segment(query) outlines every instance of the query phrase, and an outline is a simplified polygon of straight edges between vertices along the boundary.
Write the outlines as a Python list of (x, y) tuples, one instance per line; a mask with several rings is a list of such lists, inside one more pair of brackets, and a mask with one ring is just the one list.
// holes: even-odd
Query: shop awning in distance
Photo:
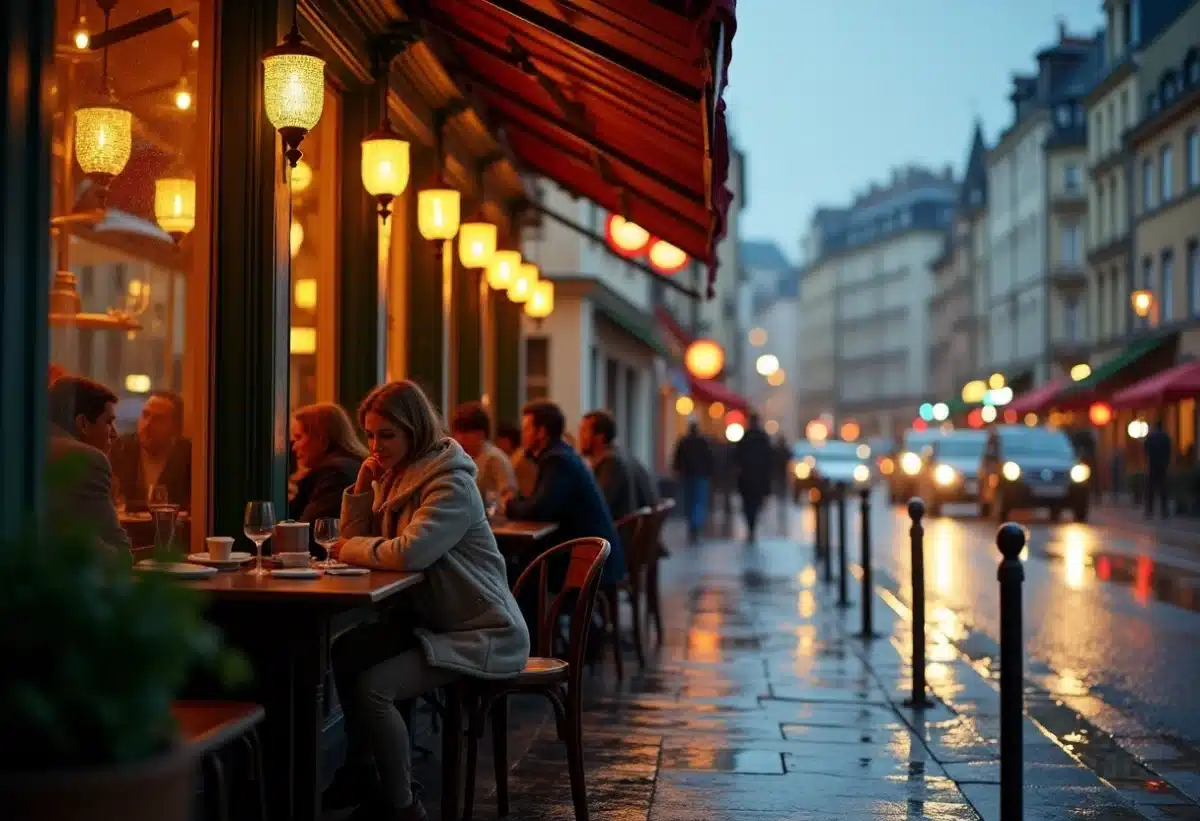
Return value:
[(1114, 395), (1110, 404), (1115, 408), (1142, 409), (1156, 408), (1185, 399), (1192, 399), (1200, 397), (1200, 361), (1190, 361), (1175, 366), (1136, 383)]
[(708, 403), (720, 403), (728, 410), (737, 410), (748, 414), (753, 410), (749, 401), (744, 397), (722, 383), (714, 380), (704, 380), (689, 376), (689, 385), (692, 398)]
[(1070, 380), (1058, 379), (1014, 398), (1003, 410), (1011, 411), (1022, 417), (1028, 413), (1040, 414), (1052, 407), (1055, 398), (1070, 384)]
[(731, 196), (725, 186), (730, 156), (722, 97), (735, 24), (733, 0), (570, 0), (426, 0), (414, 14), (456, 53), (457, 61), (446, 67), (485, 107), (490, 124), (502, 130), (522, 169), (550, 178), (569, 190), (635, 222), (653, 234), (705, 262), (715, 264), (715, 243), (724, 232), (724, 218)]

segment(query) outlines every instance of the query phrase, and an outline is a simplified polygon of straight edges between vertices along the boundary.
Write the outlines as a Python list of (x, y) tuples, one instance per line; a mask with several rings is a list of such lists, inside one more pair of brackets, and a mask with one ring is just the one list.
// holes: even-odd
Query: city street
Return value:
[[(1053, 524), (1039, 516), (1020, 519), (1029, 530), (1024, 591), (1028, 681), (1088, 720), (1096, 728), (1115, 737), (1117, 744), (1142, 758), (1200, 763), (1200, 690), (1195, 686), (1200, 668), (1200, 553), (1188, 548), (1091, 525), (1071, 523)], [(941, 632), (975, 659), (995, 658), (999, 636), (999, 590), (996, 576), (999, 554), (994, 545), (996, 522), (980, 520), (973, 507), (948, 508), (945, 516), (925, 522), (926, 584), (930, 629)], [(902, 507), (890, 508), (877, 493), (872, 515), (876, 584), (893, 592), (900, 602), (909, 603), (910, 556), (909, 517)], [(849, 509), (852, 562), (859, 561), (858, 500)], [(792, 521), (793, 537), (811, 540), (811, 514), (806, 510)], [(1200, 777), (1181, 774), (1179, 786), (1196, 795)], [(932, 682), (938, 673), (936, 660), (929, 675)]]

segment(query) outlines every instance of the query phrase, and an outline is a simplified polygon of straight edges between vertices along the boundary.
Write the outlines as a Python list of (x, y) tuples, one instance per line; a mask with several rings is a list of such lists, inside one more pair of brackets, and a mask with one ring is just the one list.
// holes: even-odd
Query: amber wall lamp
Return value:
[(436, 163), (432, 186), (418, 192), (418, 228), (423, 237), (434, 244), (436, 257), (440, 260), (445, 242), (454, 238), (459, 231), (461, 215), (461, 197), (460, 192), (447, 186), (444, 180), (444, 134), (448, 119), (466, 109), (460, 102), (439, 110), (434, 115), (434, 128)]
[(303, 154), (298, 147), (306, 135), (318, 122), (323, 111), (324, 97), (324, 71), (326, 63), (316, 50), (306, 43), (299, 31), (297, 20), (294, 16), (291, 28), (280, 44), (266, 53), (263, 58), (264, 76), (264, 105), (269, 120), (280, 134), (285, 158), (291, 168), (295, 168)]
[(374, 74), (380, 97), (380, 122), (377, 128), (363, 139), (361, 146), (361, 171), (364, 188), (378, 202), (378, 214), (385, 223), (391, 213), (390, 205), (395, 198), (403, 194), (409, 184), (411, 172), (411, 145), (391, 126), (388, 101), (390, 68), (392, 61), (409, 46), (421, 38), (420, 26), (411, 22), (396, 23), (388, 32), (373, 41)]

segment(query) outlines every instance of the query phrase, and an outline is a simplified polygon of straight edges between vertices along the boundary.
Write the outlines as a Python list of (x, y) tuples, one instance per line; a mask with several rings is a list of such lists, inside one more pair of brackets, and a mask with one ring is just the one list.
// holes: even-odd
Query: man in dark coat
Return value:
[(150, 489), (155, 486), (166, 487), (169, 502), (190, 510), (191, 496), (191, 441), (183, 436), (183, 401), (177, 394), (157, 390), (148, 396), (138, 420), (136, 433), (122, 437), (114, 443), (110, 457), (114, 476), (130, 511), (145, 510), (149, 502)]
[(602, 409), (586, 414), (581, 421), (579, 436), (579, 450), (588, 461), (614, 520), (618, 521), (638, 509), (636, 479), (629, 459), (615, 444), (617, 429), (615, 420), (611, 414)]
[(1146, 437), (1144, 443), (1146, 468), (1145, 518), (1150, 519), (1153, 515), (1154, 503), (1157, 497), (1160, 503), (1161, 514), (1164, 519), (1168, 517), (1167, 479), (1172, 453), (1172, 441), (1161, 420), (1157, 420), (1153, 429)]
[(715, 466), (713, 449), (710, 443), (700, 432), (697, 423), (690, 422), (687, 433), (677, 442), (673, 458), (673, 469), (681, 483), (684, 510), (688, 523), (689, 542), (693, 544), (697, 543), (707, 517), (708, 506)]
[(768, 435), (763, 429), (758, 414), (751, 414), (743, 438), (734, 444), (733, 459), (737, 472), (737, 487), (742, 500), (743, 514), (746, 520), (748, 543), (755, 543), (758, 516), (762, 505), (771, 492), (775, 451)]

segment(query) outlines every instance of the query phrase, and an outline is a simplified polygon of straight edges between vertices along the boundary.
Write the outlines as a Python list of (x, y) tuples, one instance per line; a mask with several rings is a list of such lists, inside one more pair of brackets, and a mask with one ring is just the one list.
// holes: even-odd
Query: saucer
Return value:
[(212, 559), (208, 552), (195, 553), (187, 556), (188, 562), (199, 565), (205, 565), (221, 569), (235, 569), (252, 560), (254, 556), (247, 552), (233, 551), (227, 560)]
[(272, 577), (287, 579), (318, 579), (322, 574), (319, 570), (312, 568), (280, 568), (271, 570)]
[(159, 562), (153, 559), (146, 559), (137, 563), (135, 567), (140, 570), (165, 573), (179, 578), (196, 579), (207, 578), (216, 574), (218, 570), (214, 567), (181, 562)]

